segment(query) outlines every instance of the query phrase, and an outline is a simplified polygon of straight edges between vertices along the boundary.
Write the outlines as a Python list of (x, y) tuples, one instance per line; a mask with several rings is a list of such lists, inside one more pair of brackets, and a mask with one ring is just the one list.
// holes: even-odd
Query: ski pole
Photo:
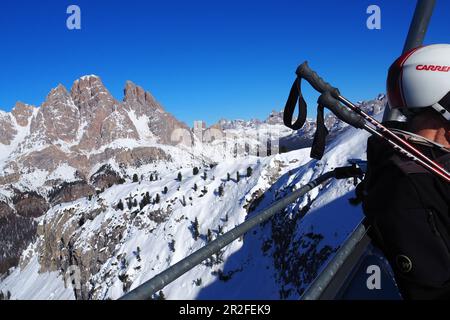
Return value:
[[(446, 171), (443, 167), (423, 154), (409, 143), (393, 133), (393, 132), (363, 111), (347, 99), (341, 95), (340, 91), (326, 82), (314, 71), (310, 67), (306, 61), (298, 67), (296, 73), (299, 79), (305, 79), (314, 89), (322, 94), (318, 101), (330, 109), (338, 118), (351, 125), (357, 128), (363, 129), (384, 139), (393, 147), (407, 157), (448, 182), (450, 182), (450, 173)], [(353, 112), (341, 107), (340, 101)], [(368, 126), (367, 122), (374, 126), (375, 128)]]
[[(376, 130), (365, 123), (361, 128), (372, 134), (388, 142), (394, 149), (418, 164), (424, 167), (429, 171), (444, 179), (448, 182), (450, 182), (450, 174), (441, 166), (424, 155), (410, 144), (396, 135), (391, 131), (374, 119), (368, 115), (362, 110), (340, 95), (340, 98), (346, 102), (344, 104), (375, 126)], [(336, 109), (341, 107), (337, 99), (335, 99), (327, 92), (323, 94), (319, 99), (324, 106), (327, 106), (331, 109)], [(391, 140), (389, 137), (393, 138), (395, 141)]]

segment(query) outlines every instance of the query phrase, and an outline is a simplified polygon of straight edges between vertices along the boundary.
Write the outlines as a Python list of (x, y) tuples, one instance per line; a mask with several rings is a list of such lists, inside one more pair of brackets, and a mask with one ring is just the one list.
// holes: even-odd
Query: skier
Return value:
[[(382, 140), (372, 136), (367, 143), (368, 170), (365, 182), (358, 187), (358, 192), (362, 198), (364, 211), (370, 226), (369, 232), (374, 241), (383, 251), (393, 268), (396, 280), (404, 299), (450, 299), (450, 185), (442, 179), (432, 174), (420, 166), (397, 153)], [(404, 127), (391, 130), (449, 171), (450, 162), (450, 44), (441, 44), (419, 47), (403, 55), (390, 67), (387, 80), (387, 96), (390, 107), (398, 109), (406, 116), (407, 120)]]

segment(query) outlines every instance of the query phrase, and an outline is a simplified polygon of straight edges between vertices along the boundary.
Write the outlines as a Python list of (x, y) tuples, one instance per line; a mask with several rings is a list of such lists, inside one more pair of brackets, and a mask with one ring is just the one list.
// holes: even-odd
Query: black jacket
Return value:
[[(363, 208), (368, 221), (371, 226), (370, 233), (375, 242), (382, 250), (392, 265), (400, 291), (405, 299), (450, 299), (450, 185), (443, 180), (434, 176), (420, 166), (396, 153), (383, 141), (378, 138), (373, 137), (369, 139), (367, 152), (368, 162), (368, 170), (362, 189)], [(434, 147), (415, 146), (428, 156), (440, 163), (449, 170), (450, 166), (450, 154)]]

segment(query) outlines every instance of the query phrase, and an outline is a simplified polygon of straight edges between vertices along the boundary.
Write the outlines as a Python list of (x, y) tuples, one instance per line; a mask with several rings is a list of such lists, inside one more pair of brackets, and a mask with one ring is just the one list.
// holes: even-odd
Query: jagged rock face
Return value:
[(91, 184), (97, 188), (101, 189), (108, 188), (116, 184), (119, 184), (123, 182), (123, 180), (118, 173), (113, 170), (110, 165), (103, 165), (90, 179)]
[(23, 127), (24, 127), (28, 126), (30, 119), (33, 114), (33, 113), (36, 108), (33, 106), (29, 105), (19, 102), (18, 101), (12, 111), (12, 115), (15, 117), (17, 124)]
[(7, 113), (1, 112), (0, 113), (0, 143), (6, 145), (10, 145), (17, 133), (17, 131), (14, 126), (12, 120), (11, 115)]
[(102, 121), (100, 132), (100, 138), (98, 142), (99, 146), (103, 146), (108, 144), (115, 140), (120, 139), (128, 139), (139, 140), (139, 136), (136, 129), (133, 124), (131, 120), (125, 110), (121, 109), (113, 112), (107, 117)]
[(123, 106), (116, 100), (112, 96), (104, 86), (100, 78), (93, 76), (86, 76), (75, 82), (71, 90), (71, 96), (80, 113), (81, 122), (84, 126), (83, 130), (83, 134), (77, 148), (81, 150), (90, 150), (97, 149), (110, 143), (118, 139), (131, 139), (138, 140), (139, 138), (137, 131)]
[(99, 111), (106, 111), (106, 113), (110, 113), (115, 105), (118, 105), (118, 103), (104, 86), (100, 78), (96, 76), (85, 76), (75, 81), (71, 89), (71, 96), (76, 106), (79, 108), (82, 119), (93, 119)]
[(141, 87), (136, 85), (132, 81), (127, 81), (124, 92), (124, 101), (128, 107), (132, 107), (138, 117), (144, 116), (149, 114), (149, 110), (153, 112), (159, 110), (160, 112), (164, 112), (161, 106), (160, 106), (152, 95)]
[(34, 192), (24, 192), (24, 193), (16, 191), (16, 193), (13, 199), (13, 203), (17, 214), (24, 217), (30, 218), (34, 218), (42, 216), (49, 208), (49, 204), (47, 202), (45, 198)]
[(23, 166), (27, 168), (44, 170), (50, 172), (54, 170), (62, 163), (68, 161), (68, 154), (65, 153), (57, 147), (51, 144), (50, 146), (42, 150), (33, 152), (19, 159)]
[(15, 172), (17, 173), (2, 175), (4, 176), (0, 176), (0, 185), (7, 185), (11, 184), (16, 183), (19, 181), (20, 177), (20, 173), (19, 172)]
[(185, 129), (190, 131), (187, 125), (179, 121), (169, 113), (164, 112), (163, 108), (159, 105), (151, 94), (128, 80), (124, 93), (125, 94), (124, 105), (127, 110), (133, 111), (137, 118), (145, 117), (149, 118), (147, 124), (150, 131), (159, 138), (159, 142), (165, 144), (175, 144), (171, 139), (172, 133), (177, 129)]
[[(99, 272), (101, 264), (105, 263), (107, 260), (116, 254), (116, 246), (122, 237), (122, 234), (127, 227), (124, 225), (109, 229), (110, 220), (103, 221), (100, 228), (100, 232), (92, 234), (81, 242), (79, 238), (81, 234), (81, 228), (86, 221), (93, 220), (105, 210), (101, 207), (88, 212), (80, 213), (72, 209), (57, 213), (39, 225), (37, 233), (42, 237), (43, 241), (39, 243), (38, 249), (41, 272), (60, 271), (64, 274), (70, 268), (76, 267), (80, 272), (81, 289), (75, 291), (76, 299), (81, 300), (92, 299), (93, 292), (89, 282), (90, 277)], [(22, 260), (21, 264), (26, 264), (26, 260)]]
[(162, 160), (169, 161), (171, 160), (171, 157), (162, 150), (158, 148), (150, 147), (142, 147), (129, 150), (123, 150), (119, 152), (115, 156), (115, 158), (118, 163), (126, 163), (136, 167), (140, 167), (140, 166)]
[[(141, 165), (171, 158), (162, 151), (152, 148), (124, 149), (125, 144), (109, 147), (112, 142), (132, 140), (140, 141), (151, 138), (154, 143), (170, 144), (173, 131), (177, 128), (189, 129), (186, 125), (178, 121), (171, 115), (165, 112), (150, 93), (129, 81), (126, 85), (124, 102), (118, 102), (104, 86), (100, 78), (96, 76), (85, 76), (74, 82), (70, 92), (61, 84), (49, 93), (45, 102), (38, 108), (18, 102), (11, 113), (0, 112), (0, 143), (9, 146), (16, 136), (21, 126), (28, 134), (13, 150), (3, 167), (4, 171), (0, 176), (0, 186), (18, 182), (23, 172), (32, 172), (38, 169), (50, 173), (63, 164), (67, 164), (75, 169), (85, 177), (89, 177), (92, 168), (100, 163), (113, 159), (124, 165), (135, 164)], [(142, 129), (143, 122), (148, 127)], [(134, 121), (140, 121), (138, 126)]]
[(80, 125), (79, 112), (71, 97), (64, 86), (60, 85), (58, 87), (52, 90), (38, 112), (36, 116), (32, 121), (31, 126), (31, 131), (36, 137), (45, 139), (47, 143), (52, 143), (61, 140), (67, 142), (71, 142), (76, 139), (78, 130)]
[(61, 203), (69, 202), (74, 201), (78, 199), (94, 195), (95, 193), (95, 188), (83, 181), (75, 181), (77, 182), (64, 183), (51, 193), (50, 200), (54, 206), (55, 205)]
[(106, 142), (108, 138), (106, 130), (102, 130), (103, 122), (117, 109), (119, 104), (104, 86), (100, 78), (93, 76), (87, 76), (75, 81), (71, 90), (71, 96), (80, 113), (81, 118), (81, 122), (84, 127), (84, 131), (80, 142), (78, 148), (82, 150), (90, 150), (101, 147), (102, 143)]

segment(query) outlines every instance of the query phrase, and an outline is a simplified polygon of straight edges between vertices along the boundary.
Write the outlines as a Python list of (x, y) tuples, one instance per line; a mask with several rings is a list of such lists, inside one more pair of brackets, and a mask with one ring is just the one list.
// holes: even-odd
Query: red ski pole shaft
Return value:
[[(423, 166), (428, 170), (438, 175), (443, 178), (448, 182), (450, 182), (450, 173), (445, 170), (441, 165), (431, 160), (409, 143), (398, 136), (386, 127), (370, 116), (343, 96), (339, 95), (338, 100), (353, 111), (359, 114), (376, 128), (376, 130), (365, 125), (365, 129), (373, 134), (383, 138), (387, 141), (397, 150), (412, 160)], [(396, 141), (391, 141), (391, 138)]]

